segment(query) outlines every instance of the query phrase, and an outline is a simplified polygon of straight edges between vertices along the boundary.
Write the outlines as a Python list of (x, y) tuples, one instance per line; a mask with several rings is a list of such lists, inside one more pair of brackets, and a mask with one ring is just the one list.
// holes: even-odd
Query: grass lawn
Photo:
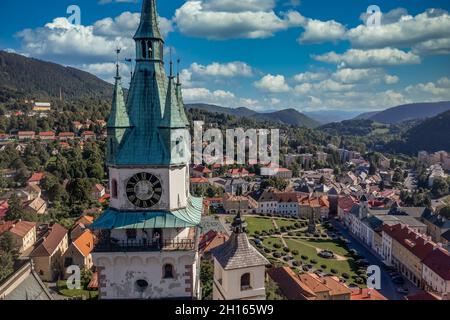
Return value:
[(293, 226), (296, 222), (297, 224), (298, 220), (287, 220), (276, 218), (274, 218), (275, 221), (279, 228), (283, 227), (283, 226), (287, 227), (289, 226)]
[(252, 217), (245, 217), (247, 224), (247, 228), (249, 232), (250, 235), (254, 235), (255, 231), (259, 231), (259, 232), (263, 231), (267, 231), (271, 229), (275, 229), (275, 228), (271, 220), (271, 219), (266, 218)]
[(57, 281), (58, 290), (60, 294), (68, 297), (77, 298), (86, 297), (84, 298), (89, 299), (96, 300), (98, 297), (98, 291), (92, 291), (81, 289), (68, 289), (67, 286), (66, 281), (62, 280)]
[[(275, 249), (279, 251), (280, 252), (282, 252), (283, 245), (281, 239), (279, 238), (274, 237), (270, 237), (270, 238), (263, 239), (263, 242), (264, 246), (270, 249)], [(280, 248), (276, 248), (273, 246), (274, 244), (278, 244), (282, 247)], [(269, 243), (270, 241), (270, 245)]]
[[(351, 258), (345, 261), (338, 261), (334, 259), (325, 259), (318, 256), (316, 249), (312, 247), (307, 245), (309, 240), (297, 240), (285, 239), (286, 242), (290, 249), (299, 251), (299, 254), (294, 257), (298, 260), (309, 263), (312, 258), (318, 262), (315, 266), (316, 269), (322, 269), (321, 267), (322, 263), (328, 267), (322, 271), (329, 273), (332, 268), (338, 271), (338, 276), (341, 276), (344, 272), (349, 274), (351, 278), (351, 276), (355, 275), (356, 267), (353, 262), (355, 262)], [(301, 255), (305, 255), (308, 256), (308, 261), (301, 259)], [(308, 243), (311, 245), (316, 246), (317, 243)]]
[(339, 255), (343, 256), (347, 256), (349, 253), (347, 249), (338, 243), (329, 240), (315, 239), (310, 239), (306, 240), (297, 240), (305, 243), (324, 250), (329, 250)]

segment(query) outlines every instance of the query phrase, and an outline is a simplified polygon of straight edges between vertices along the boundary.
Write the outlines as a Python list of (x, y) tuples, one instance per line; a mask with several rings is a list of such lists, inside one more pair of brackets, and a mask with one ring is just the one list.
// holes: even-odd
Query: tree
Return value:
[(70, 181), (67, 186), (67, 191), (69, 195), (69, 200), (71, 204), (87, 204), (91, 202), (91, 193), (92, 183), (87, 179), (82, 179), (78, 178)]
[(22, 219), (24, 215), (24, 210), (23, 210), (21, 202), (17, 195), (14, 193), (11, 197), (8, 202), (9, 206), (9, 210), (6, 214), (5, 219), (8, 221), (14, 221), (20, 219)]
[(444, 207), (439, 211), (439, 215), (440, 215), (448, 219), (450, 219), (450, 204)]
[(369, 175), (375, 175), (377, 171), (377, 167), (374, 162), (371, 161), (370, 164), (369, 171)]
[(212, 260), (205, 259), (201, 261), (200, 278), (200, 279), (202, 286), (202, 299), (205, 300), (212, 300), (213, 279), (214, 277), (214, 265), (212, 261)]
[(431, 192), (436, 197), (441, 197), (448, 194), (449, 192), (449, 186), (446, 180), (447, 179), (441, 178), (440, 177), (435, 179), (434, 179)]
[(9, 275), (13, 273), (14, 269), (13, 270), (14, 262), (14, 258), (12, 253), (6, 252), (0, 250), (0, 282), (1, 282), (6, 279)]
[(11, 253), (14, 251), (14, 244), (12, 236), (9, 232), (6, 232), (0, 236), (0, 251)]

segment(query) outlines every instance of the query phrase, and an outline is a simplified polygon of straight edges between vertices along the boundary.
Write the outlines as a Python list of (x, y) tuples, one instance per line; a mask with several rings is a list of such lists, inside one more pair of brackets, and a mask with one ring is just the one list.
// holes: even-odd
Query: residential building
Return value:
[(196, 166), (191, 171), (192, 176), (196, 177), (200, 177), (211, 178), (212, 176), (212, 171), (208, 168), (204, 166), (200, 165)]
[(36, 133), (33, 131), (19, 131), (18, 134), (18, 139), (21, 140), (31, 140), (35, 138)]
[(63, 256), (68, 248), (68, 230), (56, 223), (49, 227), (46, 233), (40, 243), (38, 242), (36, 247), (30, 255), (33, 261), (35, 268), (42, 280), (50, 282), (51, 281), (55, 281), (59, 276), (63, 275)]
[(55, 140), (55, 132), (51, 131), (46, 131), (48, 132), (40, 132), (39, 135), (40, 140), (45, 141), (50, 141)]
[(74, 265), (78, 266), (82, 269), (92, 269), (93, 263), (91, 252), (93, 251), (95, 242), (95, 236), (90, 230), (86, 230), (74, 240), (73, 240), (66, 251), (63, 256), (64, 268)]
[(208, 256), (209, 256), (211, 250), (212, 250), (228, 241), (229, 237), (226, 233), (219, 232), (212, 230), (211, 230), (206, 233), (201, 235), (200, 237), (199, 246), (199, 252), (203, 257)]
[(92, 131), (84, 131), (81, 135), (82, 139), (85, 141), (91, 140), (95, 140), (96, 138), (96, 134)]
[(42, 179), (44, 178), (45, 174), (42, 172), (34, 172), (31, 177), (28, 179), (27, 184), (28, 186), (35, 185), (39, 185)]
[(59, 132), (58, 138), (60, 141), (64, 141), (73, 140), (75, 139), (75, 133), (71, 132), (61, 132), (60, 134)]
[(444, 233), (450, 230), (450, 220), (445, 217), (438, 214), (439, 213), (434, 213), (428, 209), (422, 212), (421, 221), (427, 225), (428, 234), (430, 235), (433, 241), (438, 242), (446, 242), (442, 237)]
[(226, 193), (223, 198), (223, 205), (224, 211), (228, 214), (235, 214), (239, 213), (244, 214), (256, 213), (258, 206), (258, 204), (253, 198), (245, 196), (239, 196), (233, 195)]
[(40, 197), (38, 197), (34, 199), (29, 201), (24, 202), (23, 205), (24, 210), (33, 214), (40, 215), (42, 215), (46, 213), (47, 208), (47, 204), (45, 200)]
[(363, 288), (356, 288), (358, 289), (353, 289), (351, 293), (350, 300), (360, 300), (364, 301), (371, 300), (388, 300), (388, 299), (375, 289)]
[(438, 246), (435, 246), (432, 251), (432, 252), (427, 255), (423, 261), (422, 279), (426, 290), (431, 291), (440, 295), (441, 296), (450, 296), (450, 255), (448, 251)]
[(405, 225), (399, 224), (393, 226), (383, 225), (382, 229), (383, 247), (382, 252), (387, 264), (392, 265), (408, 279), (417, 286), (422, 286), (422, 260), (425, 259), (428, 254), (431, 253), (436, 245), (423, 235), (415, 232)]
[(265, 281), (265, 270), (267, 265), (270, 265), (269, 261), (255, 248), (249, 242), (245, 232), (246, 228), (246, 224), (239, 212), (234, 219), (232, 225), (233, 231), (229, 240), (211, 251), (214, 258), (213, 300), (266, 300)]
[(35, 244), (36, 240), (36, 223), (34, 222), (23, 221), (19, 220), (19, 221), (12, 223), (12, 224), (7, 232), (12, 236), (13, 244), (16, 249), (21, 253), (22, 253), (31, 248)]
[(277, 268), (272, 268), (268, 270), (268, 274), (273, 281), (276, 282), (284, 296), (289, 300), (350, 300), (351, 291), (345, 284), (341, 283), (337, 277), (329, 276), (320, 277), (313, 273), (296, 274), (290, 267), (281, 267)]

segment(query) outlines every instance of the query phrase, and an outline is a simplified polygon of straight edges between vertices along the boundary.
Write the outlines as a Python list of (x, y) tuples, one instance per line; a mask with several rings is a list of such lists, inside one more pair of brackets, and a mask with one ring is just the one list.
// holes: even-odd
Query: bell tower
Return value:
[(266, 300), (265, 281), (265, 270), (267, 265), (270, 265), (269, 261), (255, 248), (249, 242), (246, 233), (246, 224), (239, 212), (232, 223), (233, 232), (228, 241), (213, 250), (212, 253), (214, 257), (214, 271), (213, 300)]
[(181, 96), (177, 92), (177, 87), (174, 80), (172, 61), (170, 65), (170, 76), (167, 77), (163, 62), (164, 41), (159, 31), (155, 0), (143, 0), (141, 20), (134, 38), (136, 45), (136, 64), (125, 105), (117, 66), (112, 110), (108, 123), (108, 157), (107, 161), (111, 190), (110, 206), (89, 228), (102, 234), (93, 252), (94, 264), (99, 271), (100, 299), (163, 299), (167, 298), (196, 299), (200, 296), (198, 242), (203, 204), (203, 199), (191, 196), (189, 188), (189, 158), (177, 156), (176, 150), (185, 130), (189, 128)]

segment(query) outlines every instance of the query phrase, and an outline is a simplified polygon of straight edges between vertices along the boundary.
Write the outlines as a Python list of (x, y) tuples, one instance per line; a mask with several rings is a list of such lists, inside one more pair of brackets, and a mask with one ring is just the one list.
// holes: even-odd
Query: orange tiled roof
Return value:
[(192, 177), (194, 178), (190, 178), (190, 182), (193, 183), (207, 183), (209, 182), (207, 178), (201, 177)]
[(28, 182), (39, 182), (43, 179), (44, 175), (44, 173), (42, 172), (37, 172), (33, 174), (28, 180)]
[(353, 289), (351, 295), (350, 300), (389, 300), (379, 292), (377, 290), (373, 289), (364, 288), (362, 289)]
[(87, 257), (92, 251), (94, 247), (94, 237), (93, 233), (89, 230), (85, 230), (74, 242), (73, 240), (73, 245), (77, 248), (84, 257)]

